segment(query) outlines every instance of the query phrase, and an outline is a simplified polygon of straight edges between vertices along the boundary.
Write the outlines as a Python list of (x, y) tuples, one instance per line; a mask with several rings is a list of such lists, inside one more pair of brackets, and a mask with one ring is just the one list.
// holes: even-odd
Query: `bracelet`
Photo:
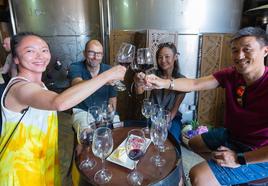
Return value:
[(174, 83), (174, 79), (170, 79), (170, 83), (169, 88), (171, 90), (173, 90), (175, 85)]

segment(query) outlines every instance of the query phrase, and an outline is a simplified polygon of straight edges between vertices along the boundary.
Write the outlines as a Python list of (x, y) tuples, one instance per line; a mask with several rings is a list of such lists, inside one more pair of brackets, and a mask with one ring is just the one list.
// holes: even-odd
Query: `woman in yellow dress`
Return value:
[[(61, 111), (66, 110), (76, 105), (82, 101), (103, 85), (112, 81), (123, 79), (126, 69), (121, 66), (116, 66), (92, 79), (83, 82), (65, 90), (60, 94), (47, 90), (42, 81), (42, 75), (50, 61), (51, 56), (48, 44), (39, 36), (33, 33), (29, 33), (23, 32), (12, 37), (11, 44), (11, 49), (14, 61), (18, 66), (19, 72), (17, 77), (11, 79), (1, 98), (1, 104), (3, 120), (2, 121), (2, 131), (0, 141), (0, 186), (19, 185), (33, 185), (37, 186), (42, 185), (60, 185), (60, 180), (58, 154), (58, 123), (56, 111)], [(27, 111), (22, 119), (22, 113), (27, 107)], [(18, 127), (14, 130), (18, 122)], [(14, 129), (13, 135), (10, 135)], [(7, 139), (11, 136), (10, 140)]]

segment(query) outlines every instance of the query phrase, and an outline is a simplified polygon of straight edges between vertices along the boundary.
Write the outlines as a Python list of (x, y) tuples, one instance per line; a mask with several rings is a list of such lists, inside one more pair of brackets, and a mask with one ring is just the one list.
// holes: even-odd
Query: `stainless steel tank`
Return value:
[(110, 11), (110, 25), (111, 29), (135, 30), (138, 29), (162, 29), (166, 30), (177, 31), (180, 33), (202, 33), (206, 32), (213, 33), (228, 33), (236, 31), (239, 28), (243, 5), (244, 0), (164, 0), (108, 0)]
[[(203, 33), (232, 33), (239, 30), (242, 13), (244, 0), (164, 0), (107, 0), (107, 7), (109, 8), (108, 15), (108, 31), (115, 29), (116, 30), (137, 30), (152, 29), (165, 30), (178, 33), (177, 49), (180, 51), (179, 62), (181, 73), (190, 78), (194, 78), (198, 76), (199, 67), (200, 43)], [(188, 122), (194, 118), (197, 102), (197, 95), (194, 91), (186, 94), (185, 98), (179, 109), (183, 114), (183, 122)]]
[[(51, 63), (44, 78), (47, 84), (56, 89), (68, 86), (68, 82), (66, 78), (69, 64), (80, 60), (83, 58), (82, 53), (86, 41), (87, 41), (91, 38), (101, 38), (99, 1), (97, 0), (22, 0), (9, 0), (9, 4), (11, 12), (13, 27), (13, 31), (15, 32), (29, 31), (34, 32), (44, 37), (50, 44), (52, 55)], [(58, 65), (59, 61), (61, 65)]]

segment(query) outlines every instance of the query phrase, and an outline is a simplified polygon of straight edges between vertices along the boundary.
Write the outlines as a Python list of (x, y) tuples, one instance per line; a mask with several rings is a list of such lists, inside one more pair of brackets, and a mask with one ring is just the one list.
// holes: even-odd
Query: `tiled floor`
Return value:
[[(70, 164), (73, 146), (73, 134), (71, 122), (71, 115), (63, 112), (59, 112), (58, 114), (59, 118), (59, 153), (61, 169), (62, 181), (62, 185), (65, 186), (71, 186), (71, 176), (66, 176), (68, 169)], [(190, 151), (184, 147), (182, 147), (182, 155), (183, 165), (186, 177), (187, 179), (188, 177), (188, 173), (191, 167), (202, 160), (202, 158), (191, 151)], [(186, 186), (191, 186), (191, 185), (188, 178), (186, 181)]]

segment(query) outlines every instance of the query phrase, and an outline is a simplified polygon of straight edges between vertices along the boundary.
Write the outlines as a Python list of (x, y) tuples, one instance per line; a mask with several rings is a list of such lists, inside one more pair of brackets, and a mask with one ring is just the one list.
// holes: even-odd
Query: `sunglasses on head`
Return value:
[[(165, 48), (163, 47), (172, 48), (170, 49), (175, 48), (177, 50), (175, 44), (172, 42), (164, 42), (166, 43), (161, 43), (158, 45), (158, 49)], [(181, 55), (179, 54), (181, 53), (177, 52), (177, 55)]]

